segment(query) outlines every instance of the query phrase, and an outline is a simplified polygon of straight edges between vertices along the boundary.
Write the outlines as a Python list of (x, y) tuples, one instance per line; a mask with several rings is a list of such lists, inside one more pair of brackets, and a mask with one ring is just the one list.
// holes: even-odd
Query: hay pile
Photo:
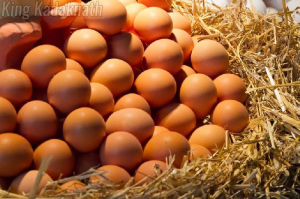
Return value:
[[(183, 198), (203, 197), (208, 198), (247, 198), (257, 198), (261, 197), (274, 198), (300, 198), (300, 140), (300, 84), (299, 80), (300, 46), (300, 25), (293, 24), (290, 13), (286, 10), (278, 15), (271, 15), (263, 16), (255, 14), (245, 8), (244, 3), (236, 0), (234, 5), (225, 9), (210, 9), (200, 0), (174, 0), (173, 9), (187, 16), (192, 22), (194, 35), (200, 35), (198, 39), (209, 38), (214, 39), (222, 43), (227, 49), (230, 55), (231, 72), (237, 74), (244, 79), (248, 87), (249, 98), (246, 105), (251, 114), (250, 124), (241, 135), (233, 135), (229, 133), (225, 148), (219, 151), (210, 159), (199, 159), (191, 163), (185, 162), (180, 170), (171, 167), (151, 183), (143, 186), (128, 186), (122, 190), (117, 190), (106, 185), (92, 185), (73, 193), (66, 193), (57, 186), (58, 182), (54, 182), (53, 190), (44, 192), (43, 197), (83, 197), (102, 198), (106, 197), (115, 198)], [(58, 183), (76, 179), (86, 180), (92, 175), (100, 175), (92, 170), (82, 175), (62, 180)], [(1, 191), (2, 196), (21, 197)], [(282, 23), (277, 22), (279, 17), (285, 18)]]

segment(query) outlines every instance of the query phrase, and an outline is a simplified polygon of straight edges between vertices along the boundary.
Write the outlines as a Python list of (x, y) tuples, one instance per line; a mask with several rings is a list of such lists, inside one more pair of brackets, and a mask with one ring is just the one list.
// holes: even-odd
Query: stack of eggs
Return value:
[[(53, 158), (37, 190), (38, 194), (48, 181), (80, 174), (95, 166), (100, 171), (107, 171), (106, 178), (95, 176), (90, 178), (88, 184), (115, 184), (121, 189), (134, 175), (134, 183), (147, 183), (152, 178), (162, 173), (166, 168), (165, 159), (175, 155), (174, 167), (180, 168), (184, 156), (191, 150), (190, 162), (199, 157), (207, 158), (217, 150), (222, 149), (226, 139), (226, 131), (239, 134), (247, 127), (249, 120), (248, 112), (243, 104), (247, 98), (245, 84), (241, 78), (232, 74), (227, 74), (229, 67), (229, 57), (225, 48), (218, 42), (211, 40), (193, 41), (191, 34), (191, 25), (188, 19), (176, 12), (169, 12), (171, 1), (140, 1), (94, 0), (86, 4), (85, 25), (73, 26), (77, 30), (69, 34), (63, 49), (46, 44), (35, 47), (25, 57), (19, 70), (10, 69), (0, 72), (0, 183), (3, 188), (8, 188), (8, 181), (12, 179), (9, 190), (16, 193), (28, 193), (32, 187), (43, 158)], [(87, 186), (80, 181), (72, 181), (62, 186), (68, 193)], [(102, 6), (103, 12), (98, 15), (94, 15), (97, 4)], [(210, 123), (201, 124), (210, 116)], [(141, 181), (148, 175), (149, 179)]]

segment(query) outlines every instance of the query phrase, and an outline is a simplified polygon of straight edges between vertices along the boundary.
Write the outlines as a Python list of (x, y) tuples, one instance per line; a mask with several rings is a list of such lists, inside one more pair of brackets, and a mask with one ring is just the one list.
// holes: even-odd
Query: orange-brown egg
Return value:
[(83, 67), (76, 61), (71, 59), (66, 58), (66, 70), (75, 70), (84, 74), (85, 74)]
[[(150, 182), (163, 173), (167, 168), (167, 167), (166, 163), (161, 161), (156, 160), (152, 160), (150, 161), (144, 162), (144, 163), (140, 165), (140, 166), (137, 170), (134, 177), (134, 182), (135, 184), (138, 183), (138, 185), (142, 185)], [(146, 177), (146, 181), (145, 179)], [(141, 181), (143, 182), (140, 182)]]
[(115, 165), (123, 168), (128, 171), (132, 171), (142, 162), (143, 156), (143, 149), (139, 141), (136, 137), (129, 133), (121, 131), (108, 135), (106, 139), (101, 146), (100, 151), (100, 160), (103, 165)]
[(201, 74), (194, 74), (189, 76), (184, 80), (180, 89), (180, 102), (186, 105), (193, 110), (198, 120), (199, 119), (204, 119), (211, 111), (213, 107), (217, 101), (217, 91), (215, 86), (213, 82), (208, 76)]
[(32, 85), (30, 80), (26, 74), (25, 74), (21, 71), (13, 69), (7, 69), (0, 72), (0, 97), (2, 97), (8, 100), (16, 107), (22, 106), (25, 102), (29, 101), (32, 95)]
[(75, 164), (74, 173), (77, 175), (81, 174), (87, 171), (92, 168), (96, 168), (95, 167), (100, 165), (100, 161), (99, 154), (95, 152), (84, 153), (80, 153), (79, 152), (75, 153)]
[(169, 130), (167, 128), (160, 126), (155, 126), (153, 136), (155, 136), (159, 134), (164, 132), (168, 132)]
[(33, 150), (29, 142), (23, 137), (17, 134), (11, 133), (3, 133), (5, 134), (0, 134), (0, 176), (3, 177), (15, 177), (29, 168), (32, 162), (33, 158)]
[(9, 178), (0, 177), (0, 189), (4, 190), (8, 190), (9, 187), (11, 182), (11, 179)]
[(134, 34), (127, 32), (121, 32), (115, 35), (114, 35), (107, 38), (108, 52), (108, 57), (111, 58), (116, 58), (122, 60), (126, 62), (133, 67), (139, 66), (141, 63), (143, 57), (144, 51), (144, 47), (142, 41)]
[(91, 82), (96, 82), (102, 84), (108, 88), (112, 93), (114, 97), (117, 97), (127, 92), (131, 89), (134, 80), (134, 76), (133, 71), (130, 65), (124, 61), (117, 59), (108, 59), (97, 67), (92, 73), (91, 78), (90, 77)]
[(89, 107), (93, 108), (95, 110), (99, 113), (101, 114), (101, 116), (105, 118), (113, 112), (114, 108), (114, 98), (110, 90), (105, 86), (101, 84), (97, 83), (91, 83), (91, 96), (89, 102)]
[(22, 62), (21, 69), (30, 79), (32, 83), (35, 88), (46, 88), (53, 76), (62, 71), (66, 69), (66, 61), (64, 53), (58, 48), (54, 46), (50, 45), (42, 45), (36, 47), (29, 52), (25, 57)]
[(132, 93), (128, 93), (130, 94), (125, 95), (119, 99), (116, 103), (114, 110), (114, 112), (118, 111), (122, 109), (131, 108), (137, 108), (142, 110), (146, 112), (150, 115), (151, 115), (151, 109), (148, 103), (144, 98), (139, 95)]
[(28, 140), (31, 144), (36, 145), (49, 139), (54, 137), (57, 133), (58, 129), (58, 119), (54, 110), (48, 103), (41, 101), (31, 101), (27, 103), (19, 110), (17, 118), (18, 132)]
[(153, 134), (154, 130), (154, 122), (150, 115), (144, 111), (140, 109), (134, 108), (126, 108), (113, 113), (107, 120), (106, 123), (106, 130), (107, 134), (111, 134), (118, 131), (124, 131), (129, 133), (133, 135), (142, 143), (146, 142)]
[(0, 97), (0, 133), (13, 132), (15, 129), (17, 121), (17, 115), (16, 111), (14, 107), (9, 101), (4, 98)]
[(45, 142), (40, 145), (35, 149), (33, 157), (34, 159), (34, 168), (38, 170), (40, 166), (43, 159), (44, 158), (48, 158), (52, 157), (52, 159), (46, 172), (53, 180), (57, 180), (58, 179), (62, 176), (63, 177), (68, 177), (72, 172), (74, 168), (75, 162), (74, 154), (73, 153), (71, 149), (67, 144), (67, 143), (61, 140), (56, 139), (52, 139)]
[(153, 68), (145, 71), (140, 74), (137, 78), (135, 82), (135, 88), (138, 94), (142, 96), (143, 98), (147, 100), (147, 101), (151, 107), (160, 107), (165, 105), (171, 101), (175, 95), (176, 93), (176, 89), (177, 89), (175, 80), (173, 76), (168, 72), (162, 69), (157, 68)]
[(180, 29), (173, 29), (172, 34), (171, 33), (170, 39), (178, 43), (182, 50), (184, 55), (184, 62), (188, 61), (190, 58), (191, 53), (194, 47), (194, 43), (191, 36), (185, 31)]
[(164, 38), (168, 38), (171, 34), (173, 27), (172, 21), (170, 16), (169, 16), (167, 12), (160, 8), (155, 7), (151, 7), (141, 11), (136, 17), (134, 21), (134, 30), (141, 39), (146, 42), (152, 42), (156, 40)]
[(207, 158), (211, 156), (212, 154), (208, 149), (200, 145), (195, 144), (191, 144), (190, 147), (191, 147), (191, 151), (190, 158), (189, 156), (190, 161), (194, 160), (198, 158)]
[(90, 83), (87, 77), (81, 73), (77, 71), (73, 70), (66, 70), (61, 72), (54, 76), (49, 85), (47, 92), (49, 103), (60, 112), (63, 114), (67, 114), (76, 109), (80, 107), (85, 106), (88, 104), (91, 94), (91, 88)]
[(67, 57), (76, 61), (80, 63), (83, 67), (88, 68), (94, 67), (95, 66), (102, 61), (103, 61), (107, 54), (107, 44), (105, 40), (101, 34), (94, 30), (88, 29), (82, 29), (75, 31), (65, 42), (64, 47), (64, 51)]
[(196, 72), (190, 67), (186, 65), (182, 65), (180, 69), (174, 76), (175, 79), (177, 84), (177, 88), (180, 89), (181, 86), (183, 81), (189, 76), (193, 74), (196, 74)]
[(167, 39), (161, 39), (156, 41), (149, 45), (145, 51), (142, 63), (143, 67), (148, 69), (151, 68), (160, 68), (165, 70), (169, 72), (174, 75), (175, 74), (179, 71), (184, 61), (184, 55), (182, 50), (179, 44), (171, 40)]
[(198, 43), (194, 48), (191, 55), (191, 62), (193, 67), (196, 72), (204, 74), (208, 76), (213, 79), (226, 72), (229, 67), (229, 56), (227, 51), (224, 47), (224, 46), (217, 42), (213, 40), (206, 39), (199, 42)]
[(234, 133), (240, 133), (248, 126), (249, 122), (249, 114), (245, 106), (239, 102), (234, 100), (227, 100), (220, 102), (215, 108), (212, 113), (211, 118), (212, 123), (222, 127), (227, 130)]
[[(27, 194), (31, 192), (35, 185), (35, 182), (37, 178), (39, 171), (37, 170), (30, 170), (16, 177), (12, 182), (9, 188), (9, 191), (13, 193), (19, 194), (23, 194), (23, 193)], [(47, 173), (43, 174), (40, 182), (36, 190), (36, 194), (40, 194), (41, 191), (45, 188), (47, 183), (52, 181), (52, 179)], [(52, 188), (49, 186), (45, 189), (48, 190)]]
[(243, 103), (245, 102), (247, 98), (246, 89), (247, 89), (243, 79), (242, 79), (236, 75), (232, 74), (224, 74), (222, 75), (221, 75), (214, 80), (214, 83), (217, 89), (218, 99), (218, 101), (231, 100), (235, 100), (240, 102)]
[(98, 31), (106, 35), (113, 35), (121, 31), (124, 27), (126, 23), (127, 15), (127, 13), (125, 7), (120, 1), (116, 0), (94, 0), (92, 1), (91, 1), (86, 4), (86, 8), (85, 21), (87, 26), (91, 29), (97, 30)]
[(133, 26), (134, 28), (134, 21), (137, 15), (143, 10), (147, 8), (145, 5), (138, 3), (134, 3), (129, 5), (128, 5), (125, 7), (127, 12), (127, 21), (125, 27), (122, 29), (125, 31), (134, 31)]
[(190, 146), (187, 139), (182, 135), (178, 133), (169, 131), (171, 132), (165, 132), (157, 135), (151, 138), (144, 148), (143, 159), (144, 161), (155, 160), (165, 161), (170, 155), (175, 157), (174, 166), (178, 168), (181, 166), (183, 158), (190, 150)]
[(119, 0), (125, 7), (131, 4), (137, 3), (137, 1), (135, 0)]
[(181, 14), (177, 12), (170, 12), (168, 13), (172, 20), (174, 30), (175, 29), (181, 29), (185, 31), (189, 34), (191, 34), (191, 23), (186, 17)]
[(138, 2), (147, 6), (148, 7), (158, 7), (163, 9), (167, 11), (170, 10), (172, 4), (172, 0), (138, 0)]
[(67, 182), (61, 185), (61, 190), (62, 188), (65, 192), (70, 193), (72, 193), (73, 192), (84, 188), (85, 187), (87, 186), (83, 183), (77, 180), (73, 180), (68, 182)]

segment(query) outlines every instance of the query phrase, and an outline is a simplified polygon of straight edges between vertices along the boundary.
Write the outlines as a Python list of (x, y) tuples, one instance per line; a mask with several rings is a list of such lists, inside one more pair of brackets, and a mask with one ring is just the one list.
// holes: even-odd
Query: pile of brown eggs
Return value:
[[(91, 177), (88, 182), (73, 181), (60, 186), (71, 191), (84, 187), (88, 184), (114, 183), (120, 189), (134, 176), (134, 183), (144, 184), (167, 168), (165, 162), (170, 155), (175, 156), (174, 167), (180, 168), (184, 156), (191, 150), (190, 162), (199, 157), (207, 158), (224, 146), (227, 130), (231, 133), (241, 133), (249, 123), (248, 111), (243, 104), (247, 98), (245, 84), (241, 78), (235, 75), (226, 73), (229, 69), (229, 57), (225, 48), (219, 43), (213, 40), (199, 40), (191, 37), (191, 24), (184, 16), (176, 12), (169, 12), (170, 6), (166, 1), (127, 0), (125, 5), (116, 0), (94, 0), (84, 5), (91, 13), (95, 8), (91, 5), (97, 2), (104, 7), (101, 16), (84, 15), (84, 20), (79, 18), (75, 21), (62, 49), (46, 44), (35, 47), (26, 55), (20, 69), (8, 69), (0, 72), (0, 185), (15, 193), (28, 193), (33, 185), (43, 158), (53, 157), (36, 193), (45, 186), (46, 182), (74, 175), (79, 175), (93, 167), (101, 171), (108, 171), (105, 178), (98, 176)], [(152, 177), (140, 183), (147, 175)], [(204, 119), (210, 121), (203, 124)]]

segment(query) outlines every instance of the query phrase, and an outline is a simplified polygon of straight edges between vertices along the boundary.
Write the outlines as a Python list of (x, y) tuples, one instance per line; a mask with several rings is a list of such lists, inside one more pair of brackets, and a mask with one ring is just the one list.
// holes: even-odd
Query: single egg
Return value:
[(92, 73), (90, 78), (91, 82), (96, 82), (102, 84), (108, 88), (112, 93), (114, 97), (117, 97), (127, 92), (131, 89), (134, 80), (134, 76), (133, 71), (130, 65), (124, 61), (117, 59), (109, 59), (97, 66)]
[(14, 177), (20, 174), (29, 168), (32, 162), (33, 158), (33, 150), (29, 142), (23, 137), (17, 134), (11, 133), (2, 133), (4, 134), (0, 134), (0, 176), (3, 177)]
[(183, 15), (177, 12), (170, 12), (168, 13), (172, 20), (173, 24), (173, 28), (176, 29), (180, 29), (185, 31), (189, 34), (191, 34), (191, 22)]
[(155, 126), (153, 136), (155, 136), (164, 132), (168, 132), (170, 131), (166, 128), (161, 126)]
[(204, 119), (211, 111), (213, 107), (217, 101), (217, 90), (213, 82), (208, 76), (201, 74), (194, 74), (189, 76), (184, 80), (180, 89), (180, 101), (187, 106), (193, 110), (195, 114), (197, 119)]
[(0, 97), (0, 134), (3, 133), (10, 132), (14, 132), (14, 131), (16, 127), (17, 119), (17, 115), (16, 111), (14, 107), (9, 101), (4, 98)]
[(0, 97), (2, 97), (10, 101), (15, 107), (19, 107), (31, 99), (32, 93), (32, 85), (30, 80), (26, 74), (21, 71), (14, 69), (7, 69), (0, 72)]
[(145, 51), (142, 63), (143, 67), (147, 69), (152, 68), (160, 68), (165, 70), (169, 72), (174, 75), (178, 72), (183, 64), (184, 60), (184, 54), (180, 45), (177, 43), (171, 40), (167, 39), (160, 39), (150, 44)]
[(137, 1), (135, 0), (119, 0), (125, 7), (131, 4), (137, 3)]
[[(215, 108), (212, 113), (211, 118), (212, 123), (222, 127), (226, 130), (228, 130), (231, 132), (236, 133), (240, 133), (248, 126), (249, 122), (249, 114), (245, 106), (239, 102), (234, 100), (227, 100), (220, 102)], [(225, 115), (226, 117), (223, 116)]]
[(103, 165), (113, 165), (121, 167), (128, 171), (132, 171), (142, 162), (143, 156), (143, 149), (139, 141), (136, 137), (129, 133), (121, 131), (120, 131), (108, 135), (106, 139), (102, 144), (100, 150), (100, 160)]
[(177, 87), (179, 90), (184, 80), (189, 76), (193, 74), (196, 74), (196, 72), (190, 67), (186, 65), (182, 65), (180, 69), (174, 76), (175, 79), (177, 84)]
[(263, 0), (246, 0), (245, 5), (248, 8), (254, 13), (265, 15), (266, 13), (267, 8), (266, 5)]
[(72, 172), (74, 168), (75, 162), (74, 154), (73, 153), (71, 149), (67, 144), (67, 143), (61, 140), (56, 139), (52, 139), (45, 142), (40, 145), (35, 149), (33, 157), (34, 159), (34, 168), (38, 170), (41, 164), (43, 159), (52, 157), (52, 159), (46, 171), (46, 172), (53, 180), (57, 180), (61, 177), (68, 177)]
[(151, 115), (151, 109), (148, 103), (144, 98), (139, 95), (132, 93), (128, 93), (130, 94), (125, 95), (119, 99), (116, 103), (114, 110), (114, 112), (118, 111), (122, 109), (131, 108), (137, 108), (142, 110), (146, 112), (150, 115)]
[(75, 31), (65, 42), (64, 47), (64, 51), (67, 57), (76, 61), (80, 63), (83, 67), (88, 68), (94, 67), (95, 66), (102, 61), (103, 61), (107, 54), (107, 44), (105, 40), (101, 34), (94, 30), (88, 29), (82, 29)]
[(147, 8), (145, 5), (138, 3), (135, 3), (128, 5), (125, 7), (127, 12), (127, 21), (125, 27), (124, 26), (123, 31), (133, 31), (134, 25), (134, 21), (137, 15), (143, 10)]
[(209, 158), (212, 154), (208, 149), (200, 145), (195, 144), (191, 144), (190, 146), (191, 148), (190, 159), (189, 157), (190, 161), (194, 160), (198, 158)]
[(147, 6), (148, 7), (157, 7), (165, 10), (168, 11), (170, 10), (172, 4), (172, 0), (138, 0), (138, 2)]
[[(167, 167), (166, 163), (161, 161), (156, 160), (152, 160), (150, 161), (144, 162), (144, 163), (140, 165), (140, 166), (137, 170), (134, 177), (134, 183), (139, 185), (140, 186), (144, 184), (148, 183), (155, 179), (164, 172), (167, 168)], [(142, 181), (142, 183), (138, 183), (141, 181)], [(147, 180), (144, 179), (146, 178)]]
[(56, 136), (58, 129), (58, 119), (54, 110), (48, 103), (41, 101), (31, 101), (27, 103), (19, 110), (17, 118), (18, 132), (28, 140), (31, 144), (36, 145)]
[(165, 132), (160, 134), (159, 134), (151, 138), (144, 148), (143, 159), (144, 161), (155, 160), (166, 161), (166, 158), (168, 158), (175, 155), (175, 157), (174, 166), (178, 168), (181, 166), (183, 159), (184, 156), (188, 154), (188, 151), (190, 151), (190, 146), (187, 139), (182, 135), (178, 133), (174, 132)]
[(114, 110), (114, 99), (113, 95), (109, 89), (105, 86), (101, 84), (97, 83), (91, 83), (91, 96), (89, 102), (89, 107), (90, 107), (100, 113), (103, 118), (105, 118), (111, 114)]
[(147, 100), (147, 101), (151, 107), (160, 107), (165, 105), (171, 101), (174, 97), (176, 93), (177, 88), (176, 86), (176, 82), (173, 76), (168, 72), (162, 69), (157, 68), (153, 68), (145, 71), (140, 74), (137, 78), (135, 82), (135, 88), (138, 94)]
[(204, 74), (208, 76), (213, 79), (222, 74), (226, 72), (229, 67), (229, 57), (228, 53), (224, 47), (219, 43), (215, 41), (206, 39), (199, 42), (198, 43), (194, 48), (191, 55), (191, 62), (193, 67), (196, 72)]
[(85, 184), (77, 180), (72, 180), (70, 181), (65, 183), (60, 186), (62, 190), (63, 189), (65, 192), (70, 193), (71, 193), (78, 190), (85, 188), (86, 186)]
[(95, 152), (81, 153), (77, 152), (76, 154), (75, 152), (75, 163), (74, 172), (77, 176), (78, 175), (88, 171), (90, 169), (100, 165), (100, 161), (99, 154)]
[(31, 96), (31, 101), (37, 100), (41, 101), (46, 102), (48, 103), (47, 90), (48, 89), (43, 88), (45, 89), (33, 89), (32, 98)]
[(167, 12), (160, 8), (155, 7), (151, 7), (141, 11), (136, 17), (134, 21), (134, 30), (136, 33), (143, 41), (148, 42), (152, 42), (156, 40), (164, 38), (168, 38), (171, 34), (173, 27), (172, 21), (170, 16), (169, 16)]
[(85, 74), (83, 67), (76, 61), (71, 59), (66, 58), (66, 70), (75, 70), (84, 74)]
[(64, 53), (58, 48), (54, 46), (50, 45), (41, 45), (32, 49), (24, 58), (21, 66), (21, 70), (29, 77), (32, 83), (35, 88), (46, 88), (53, 76), (62, 71), (66, 69), (66, 61)]
[(190, 56), (192, 51), (194, 47), (194, 43), (191, 36), (185, 31), (180, 29), (173, 29), (172, 33), (170, 37), (170, 39), (178, 43), (182, 50), (184, 55), (184, 62), (190, 60)]
[(61, 113), (63, 114), (67, 114), (76, 109), (80, 107), (85, 106), (88, 104), (91, 94), (91, 88), (90, 83), (87, 77), (81, 73), (77, 71), (73, 70), (66, 70), (61, 72), (54, 76), (49, 85), (47, 92), (49, 103)]

